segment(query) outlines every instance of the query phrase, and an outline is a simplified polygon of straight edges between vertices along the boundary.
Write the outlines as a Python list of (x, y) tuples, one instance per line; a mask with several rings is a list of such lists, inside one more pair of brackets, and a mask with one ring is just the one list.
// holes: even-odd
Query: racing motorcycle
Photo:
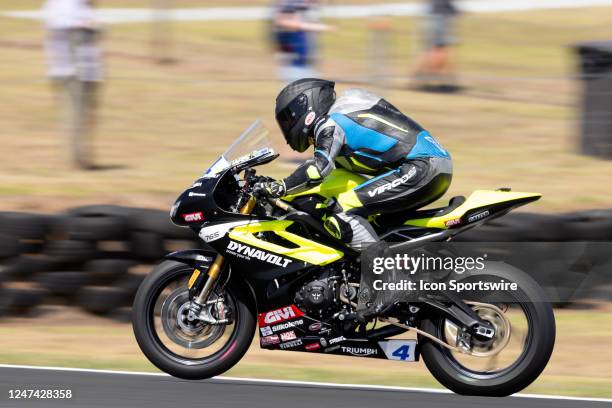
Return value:
[[(361, 254), (346, 246), (322, 226), (332, 207), (350, 199), (351, 189), (367, 180), (364, 176), (336, 168), (319, 186), (277, 200), (254, 194), (254, 185), (267, 178), (257, 175), (254, 168), (272, 161), (279, 156), (269, 145), (262, 123), (257, 121), (246, 130), (193, 185), (181, 194), (171, 209), (170, 217), (175, 224), (192, 229), (203, 240), (202, 248), (173, 252), (147, 276), (138, 290), (133, 307), (133, 328), (139, 346), (148, 359), (160, 369), (176, 377), (187, 379), (206, 379), (223, 373), (239, 362), (251, 344), (258, 329), (260, 348), (414, 362), (422, 358), (432, 375), (443, 385), (456, 393), (487, 396), (504, 396), (520, 391), (534, 381), (545, 367), (551, 355), (555, 338), (555, 324), (553, 312), (540, 287), (526, 274), (517, 270), (487, 270), (482, 274), (498, 275), (518, 285), (518, 290), (508, 292), (502, 302), (459, 296), (425, 294), (417, 299), (400, 300), (364, 313), (359, 311), (362, 279)], [(540, 198), (540, 194), (513, 192), (506, 188), (498, 190), (477, 190), (468, 197), (453, 197), (447, 207), (415, 210), (371, 218), (382, 242), (392, 245), (416, 246), (424, 243), (448, 241), (458, 234)]]

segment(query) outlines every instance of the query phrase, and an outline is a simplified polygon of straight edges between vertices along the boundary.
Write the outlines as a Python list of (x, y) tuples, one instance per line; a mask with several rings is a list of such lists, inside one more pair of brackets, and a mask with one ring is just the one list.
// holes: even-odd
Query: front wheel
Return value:
[(136, 295), (133, 307), (133, 328), (136, 339), (143, 353), (156, 367), (175, 377), (194, 380), (209, 378), (223, 373), (236, 364), (247, 351), (253, 339), (255, 328), (255, 306), (248, 291), (230, 282), (221, 292), (216, 292), (210, 295), (222, 301), (210, 305), (209, 313), (218, 320), (227, 319), (228, 323), (211, 325), (199, 320), (191, 320), (187, 318), (189, 306), (188, 280), (193, 272), (193, 268), (181, 263), (166, 261), (156, 267), (152, 273), (143, 281)]
[(496, 278), (518, 283), (519, 290), (495, 295), (475, 293), (466, 301), (479, 316), (496, 327), (494, 339), (462, 338), (461, 331), (456, 324), (443, 315), (423, 321), (420, 328), (451, 345), (462, 343), (470, 348), (470, 354), (446, 348), (423, 336), (419, 336), (422, 356), (427, 367), (434, 377), (443, 385), (457, 394), (502, 397), (521, 391), (535, 380), (545, 368), (553, 351), (555, 339), (555, 320), (551, 304), (546, 302), (544, 293), (534, 280), (520, 271), (504, 265), (490, 276), (476, 274), (468, 280)]

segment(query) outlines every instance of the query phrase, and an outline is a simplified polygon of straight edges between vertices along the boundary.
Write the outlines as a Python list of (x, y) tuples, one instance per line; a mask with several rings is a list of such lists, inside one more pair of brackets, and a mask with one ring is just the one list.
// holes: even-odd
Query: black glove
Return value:
[(253, 192), (255, 195), (262, 194), (272, 198), (277, 198), (282, 197), (285, 193), (285, 187), (284, 182), (280, 181), (269, 181), (263, 182), (256, 183), (253, 188)]

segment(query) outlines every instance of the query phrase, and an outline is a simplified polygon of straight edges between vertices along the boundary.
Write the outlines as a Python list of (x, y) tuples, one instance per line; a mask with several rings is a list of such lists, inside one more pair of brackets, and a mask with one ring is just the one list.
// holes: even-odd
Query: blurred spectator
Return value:
[(429, 91), (446, 92), (455, 92), (459, 90), (457, 86), (453, 52), (453, 48), (457, 41), (455, 30), (456, 20), (459, 13), (453, 0), (429, 0), (428, 12), (424, 26), (425, 50), (418, 62), (415, 72), (416, 85), (421, 89)]
[(316, 77), (316, 72), (314, 68), (314, 64), (316, 53), (316, 42), (315, 33), (330, 30), (330, 26), (318, 22), (317, 11), (319, 4), (318, 0), (277, 0), (274, 6), (273, 17), (273, 41), (279, 53), (280, 65), (279, 75), (283, 81), (289, 82), (306, 77)]
[(70, 160), (72, 165), (85, 169), (93, 169), (91, 141), (95, 120), (99, 84), (102, 80), (102, 53), (98, 44), (100, 33), (94, 19), (93, 0), (47, 0), (44, 5), (45, 23), (47, 31), (46, 48), (50, 77), (58, 95), (65, 105)]
[(151, 0), (151, 4), (153, 9), (153, 15), (151, 27), (151, 50), (152, 56), (156, 63), (161, 64), (171, 64), (176, 62), (174, 55), (174, 22), (172, 16), (172, 11), (175, 4), (175, 0)]
[(370, 83), (377, 88), (384, 87), (388, 73), (387, 68), (390, 62), (392, 38), (391, 39), (392, 27), (392, 20), (387, 16), (381, 16), (379, 15), (370, 17), (368, 26), (370, 37), (370, 41), (368, 53)]

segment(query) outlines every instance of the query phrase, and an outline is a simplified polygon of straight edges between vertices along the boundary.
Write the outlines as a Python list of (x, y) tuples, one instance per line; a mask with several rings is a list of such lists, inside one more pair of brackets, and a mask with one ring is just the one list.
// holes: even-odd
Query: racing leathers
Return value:
[(289, 176), (283, 180), (286, 194), (293, 194), (315, 187), (338, 166), (353, 172), (371, 176), (368, 180), (352, 189), (342, 200), (337, 200), (335, 213), (326, 219), (325, 227), (330, 234), (359, 250), (378, 240), (377, 234), (366, 218), (373, 214), (384, 214), (409, 211), (427, 205), (442, 196), (449, 187), (452, 176), (452, 167), (450, 155), (427, 131), (384, 99), (361, 89), (353, 89), (345, 92), (337, 99), (326, 116), (315, 124), (314, 157), (301, 165)]

